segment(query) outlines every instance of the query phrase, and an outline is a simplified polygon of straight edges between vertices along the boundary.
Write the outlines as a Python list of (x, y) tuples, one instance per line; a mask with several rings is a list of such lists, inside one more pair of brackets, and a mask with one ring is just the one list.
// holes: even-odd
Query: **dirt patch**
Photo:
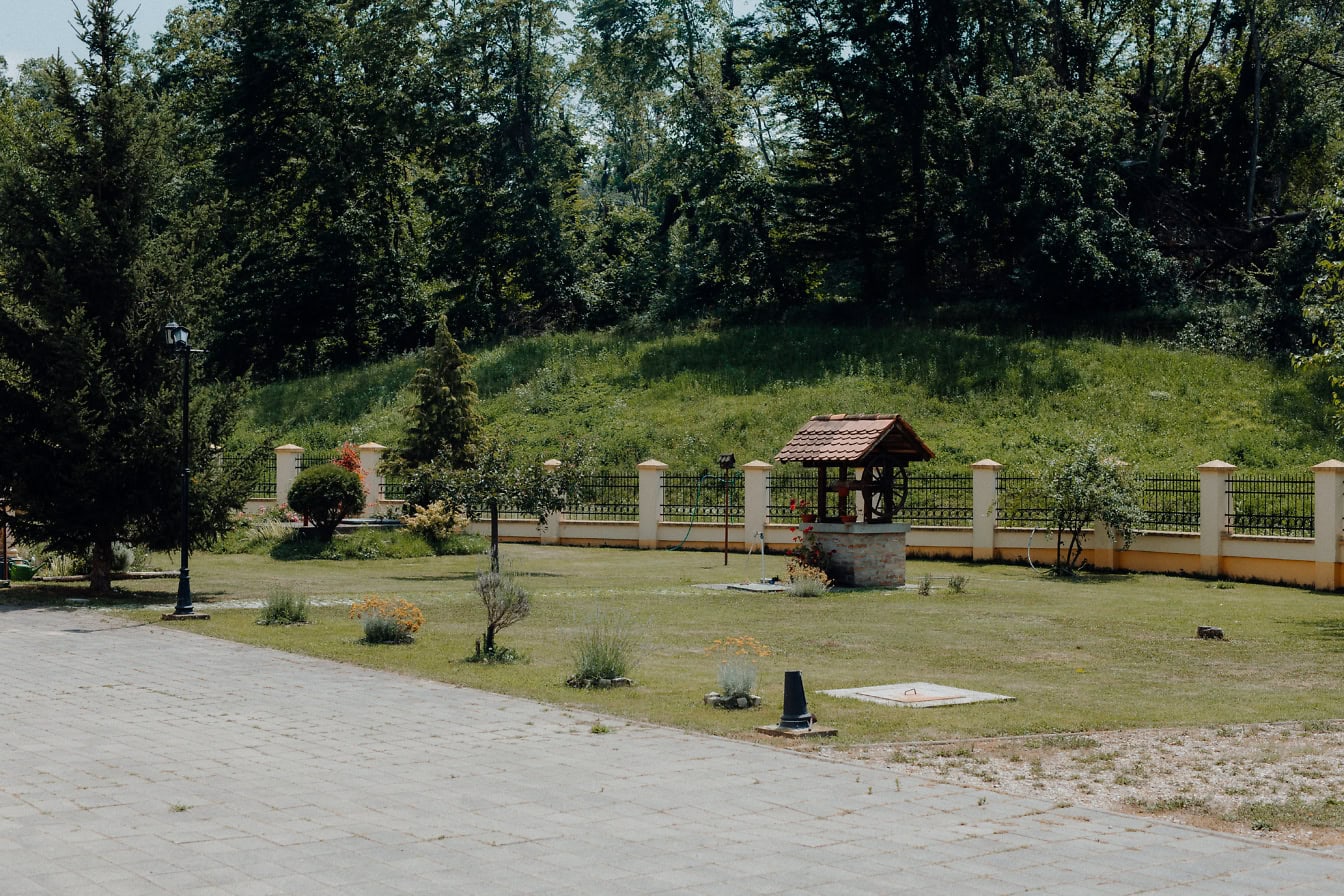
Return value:
[(1265, 841), (1316, 849), (1344, 857), (1344, 720), (1193, 728), (1130, 730), (924, 743), (870, 745), (848, 748), (825, 747), (824, 751), (903, 772), (1069, 804), (1160, 817), (1174, 822), (1251, 836)]

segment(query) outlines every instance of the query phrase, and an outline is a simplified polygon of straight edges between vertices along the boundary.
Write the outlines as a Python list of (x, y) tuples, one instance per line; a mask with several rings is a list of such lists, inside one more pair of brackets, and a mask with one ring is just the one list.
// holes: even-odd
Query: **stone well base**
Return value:
[(831, 552), (830, 567), (831, 575), (837, 584), (861, 587), (903, 587), (906, 582), (906, 539), (911, 525), (905, 523), (867, 524), (855, 522), (850, 524), (832, 523), (815, 523), (810, 525), (823, 551)]

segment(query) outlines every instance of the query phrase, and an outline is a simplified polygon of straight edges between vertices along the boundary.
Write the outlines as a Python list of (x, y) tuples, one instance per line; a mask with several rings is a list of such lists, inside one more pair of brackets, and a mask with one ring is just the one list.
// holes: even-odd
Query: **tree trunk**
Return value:
[(112, 545), (110, 541), (102, 541), (94, 545), (89, 562), (89, 574), (90, 590), (97, 595), (108, 595), (112, 592), (111, 578), (113, 559)]
[[(500, 570), (499, 557), (499, 517), (497, 500), (492, 498), (489, 503), (490, 511), (490, 564), (492, 572), (498, 574)], [(492, 642), (493, 639), (493, 631), (486, 633)]]

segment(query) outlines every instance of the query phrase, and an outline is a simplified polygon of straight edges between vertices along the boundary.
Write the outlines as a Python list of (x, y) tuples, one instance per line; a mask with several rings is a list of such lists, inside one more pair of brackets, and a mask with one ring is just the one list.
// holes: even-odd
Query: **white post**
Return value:
[(973, 476), (973, 518), (972, 522), (973, 536), (973, 559), (979, 561), (990, 561), (994, 559), (995, 545), (995, 533), (997, 526), (997, 505), (998, 475), (1003, 465), (989, 458), (970, 464)]
[(1341, 524), (1341, 514), (1344, 509), (1344, 497), (1341, 492), (1341, 485), (1344, 481), (1344, 462), (1332, 459), (1314, 466), (1314, 518), (1315, 540), (1314, 546), (1315, 564), (1314, 586), (1319, 590), (1337, 590), (1341, 583), (1339, 572)]
[(742, 468), (744, 476), (744, 529), (743, 534), (744, 550), (748, 552), (762, 543), (757, 537), (758, 533), (763, 533), (768, 519), (769, 497), (769, 474), (773, 466), (767, 462), (756, 460), (744, 464)]
[(275, 448), (276, 460), (276, 499), (277, 505), (287, 505), (289, 492), (298, 471), (304, 451), (302, 447), (292, 444), (286, 444)]
[(664, 497), (663, 476), (669, 465), (655, 459), (649, 459), (637, 465), (639, 486), (639, 547), (643, 549), (656, 549), (658, 545), (658, 526), (660, 522)]
[(366, 513), (376, 510), (382, 502), (382, 485), (383, 479), (380, 468), (383, 454), (387, 450), (385, 446), (371, 442), (359, 446), (359, 461), (364, 474), (363, 481), (366, 498)]
[[(1119, 546), (1115, 537), (1109, 532), (1105, 523), (1099, 519), (1092, 522), (1093, 534), (1092, 538), (1093, 548), (1092, 563), (1095, 568), (1103, 570), (1118, 570), (1116, 555)], [(1112, 463), (1123, 475), (1123, 470), (1130, 465), (1125, 461), (1109, 459), (1105, 462)]]
[(1228, 529), (1228, 516), (1231, 509), (1228, 493), (1228, 482), (1237, 467), (1220, 460), (1213, 460), (1197, 467), (1200, 479), (1200, 573), (1207, 576), (1218, 577), (1221, 573), (1222, 540)]
[[(546, 514), (541, 527), (540, 538), (541, 543), (548, 544), (561, 544), (561, 527), (563, 520), (563, 511), (556, 511)], [(541, 464), (548, 474), (554, 474), (564, 464), (558, 459), (553, 458), (545, 461)]]

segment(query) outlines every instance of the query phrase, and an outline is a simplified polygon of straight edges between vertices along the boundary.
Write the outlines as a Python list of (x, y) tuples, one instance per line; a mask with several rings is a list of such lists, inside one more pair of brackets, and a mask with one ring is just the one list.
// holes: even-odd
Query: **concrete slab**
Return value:
[(831, 696), (856, 699), (885, 705), (912, 708), (924, 708), (985, 702), (1008, 702), (1017, 699), (1011, 696), (969, 690), (925, 682), (913, 682), (900, 684), (869, 686), (857, 688), (825, 690), (821, 692)]

